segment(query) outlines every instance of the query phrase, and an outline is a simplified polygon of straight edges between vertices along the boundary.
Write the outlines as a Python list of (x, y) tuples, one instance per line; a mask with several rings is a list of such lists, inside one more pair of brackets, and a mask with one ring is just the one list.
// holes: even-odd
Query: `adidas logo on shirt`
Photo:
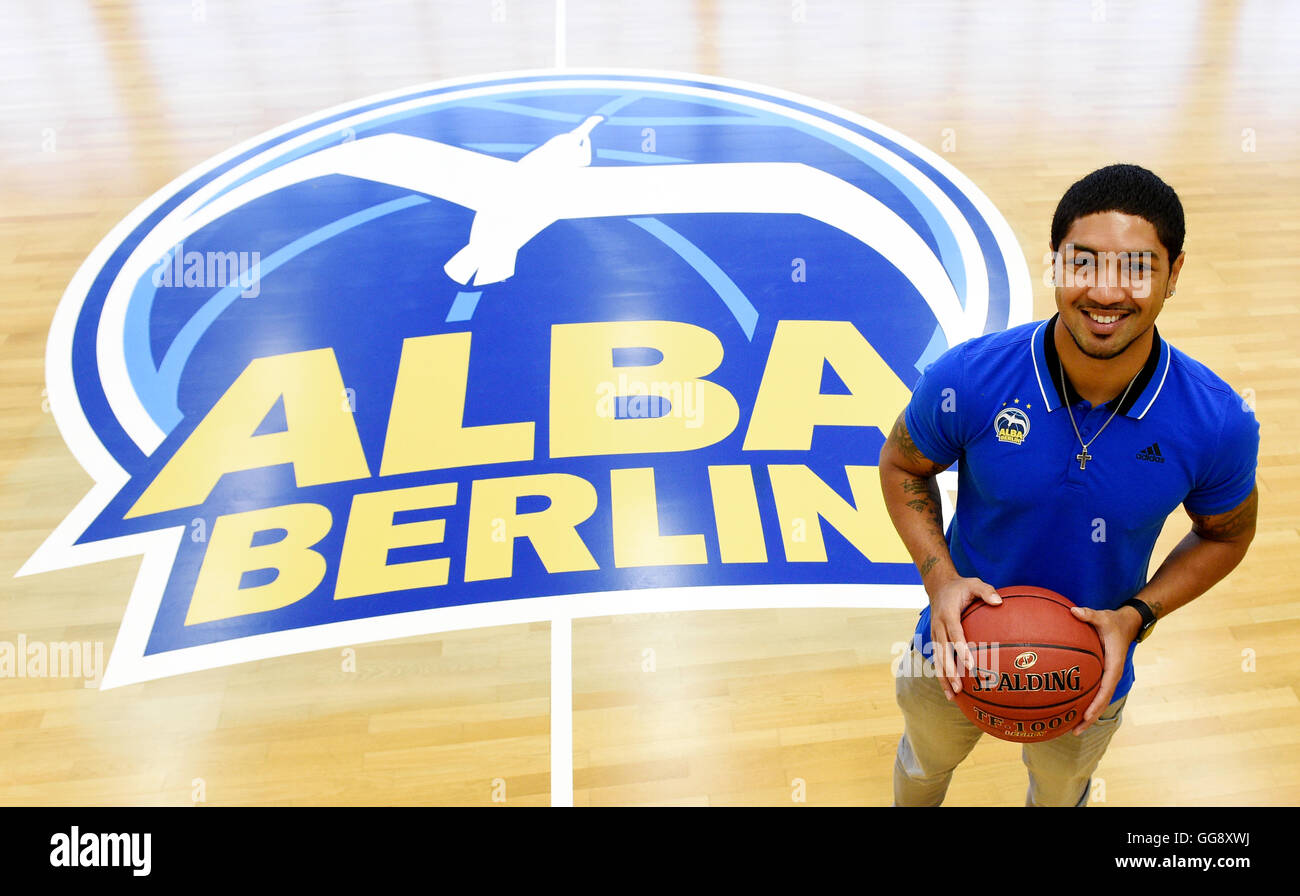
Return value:
[(1152, 445), (1140, 451), (1135, 455), (1137, 459), (1159, 463), (1164, 463), (1165, 460), (1159, 448), (1158, 443), (1153, 443)]

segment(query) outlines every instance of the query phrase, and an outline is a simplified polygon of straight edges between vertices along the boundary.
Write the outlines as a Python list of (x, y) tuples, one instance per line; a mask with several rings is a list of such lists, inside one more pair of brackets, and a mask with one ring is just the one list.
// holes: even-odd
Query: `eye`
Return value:
[(1081, 255), (1074, 255), (1074, 263), (1076, 267), (1091, 266), (1092, 262), (1091, 256)]

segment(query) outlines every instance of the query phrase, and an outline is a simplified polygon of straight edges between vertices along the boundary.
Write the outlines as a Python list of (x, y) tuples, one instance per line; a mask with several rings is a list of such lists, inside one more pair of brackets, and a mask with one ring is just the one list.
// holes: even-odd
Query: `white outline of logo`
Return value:
[[(946, 331), (964, 339), (983, 333), (988, 297), (983, 255), (965, 218), (937, 185), (896, 154), (824, 117), (780, 104), (788, 101), (852, 123), (905, 147), (960, 190), (995, 238), (1011, 282), (1007, 327), (1028, 323), (1032, 310), (1032, 279), (1016, 235), (990, 200), (948, 161), (908, 137), (862, 116), (815, 99), (753, 83), (683, 72), (604, 68), (499, 72), (428, 83), (368, 97), (318, 112), (254, 137), (182, 174), (123, 218), (92, 251), (72, 279), (55, 312), (46, 351), (46, 378), (52, 413), (67, 446), (96, 483), (15, 575), (23, 576), (132, 556), (143, 558), (100, 688), (109, 688), (207, 669), (304, 652), (455, 630), (558, 619), (638, 613), (803, 607), (920, 608), (927, 602), (921, 585), (726, 585), (614, 591), (518, 599), (407, 612), (254, 635), (146, 656), (145, 651), (186, 528), (182, 526), (80, 544), (74, 542), (130, 478), (100, 441), (78, 401), (71, 362), (73, 333), (85, 300), (102, 268), (133, 230), (179, 192), (222, 165), (267, 142), (317, 122), (326, 122), (292, 139), (278, 143), (197, 190), (168, 215), (188, 215), (229, 184), (269, 161), (317, 138), (405, 109), (523, 90), (602, 89), (667, 92), (763, 108), (844, 139), (894, 166), (937, 206), (953, 228), (971, 286), (962, 320), (940, 321)], [(100, 318), (97, 342), (101, 378), (114, 413), (133, 440), (148, 454), (164, 438), (129, 386), (121, 334), (131, 285), (157, 260), (135, 252), (119, 273)], [(390, 105), (339, 119), (334, 116), (385, 101)], [(462, 89), (411, 100), (413, 94), (455, 87)]]

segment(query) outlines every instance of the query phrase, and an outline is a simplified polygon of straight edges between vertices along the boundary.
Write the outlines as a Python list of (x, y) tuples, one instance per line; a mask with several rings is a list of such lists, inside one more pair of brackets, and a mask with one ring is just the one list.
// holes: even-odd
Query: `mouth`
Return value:
[(1098, 335), (1109, 335), (1121, 326), (1125, 319), (1130, 316), (1131, 312), (1123, 311), (1103, 311), (1096, 309), (1081, 309), (1084, 317), (1089, 323), (1091, 331)]

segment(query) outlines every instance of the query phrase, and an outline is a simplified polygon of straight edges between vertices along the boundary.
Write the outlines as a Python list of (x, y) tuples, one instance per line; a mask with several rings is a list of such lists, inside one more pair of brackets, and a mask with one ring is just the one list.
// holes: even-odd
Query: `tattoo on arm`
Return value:
[(1258, 501), (1258, 488), (1256, 487), (1240, 505), (1224, 513), (1205, 516), (1189, 513), (1193, 523), (1193, 532), (1205, 539), (1216, 541), (1236, 541), (1253, 536), (1256, 524)]
[(1164, 610), (1163, 601), (1156, 600), (1149, 603), (1148, 605), (1157, 619), (1164, 617)]
[(945, 468), (935, 464), (920, 451), (913, 441), (907, 429), (904, 418), (905, 414), (900, 414), (891, 431), (889, 438), (903, 457), (909, 470), (914, 473), (925, 476), (934, 476)]
[[(918, 560), (916, 565), (923, 579), (940, 563), (939, 557), (932, 553), (944, 542), (943, 519), (939, 488), (935, 477), (946, 468), (931, 461), (915, 445), (906, 427), (904, 414), (899, 414), (888, 439), (886, 449), (894, 453), (889, 466), (896, 471), (892, 489), (901, 485), (904, 505), (922, 516), (930, 547), (918, 548), (925, 560)], [(882, 469), (885, 462), (882, 458)]]
[(902, 481), (904, 492), (918, 496), (907, 502), (907, 506), (920, 513), (928, 515), (933, 524), (933, 528), (942, 536), (942, 511), (939, 492), (937, 484), (933, 478), (907, 478)]
[(930, 489), (927, 480), (920, 478), (910, 478), (903, 480), (902, 484), (905, 491), (914, 494), (929, 494)]

